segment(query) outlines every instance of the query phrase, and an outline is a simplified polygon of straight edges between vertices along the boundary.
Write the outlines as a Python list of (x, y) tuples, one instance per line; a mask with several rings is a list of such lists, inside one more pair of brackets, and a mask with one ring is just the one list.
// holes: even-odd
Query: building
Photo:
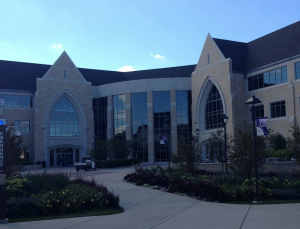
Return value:
[(71, 165), (89, 152), (93, 146), (95, 139), (103, 139), (116, 138), (120, 140), (132, 140), (134, 152), (141, 160), (150, 164), (169, 161), (170, 152), (177, 153), (178, 139), (183, 138), (191, 139), (198, 127), (199, 131), (199, 141), (203, 146), (203, 158), (211, 158), (206, 142), (213, 132), (222, 127), (222, 113), (228, 114), (229, 118), (227, 125), (229, 134), (234, 132), (234, 126), (250, 120), (250, 113), (244, 102), (254, 94), (263, 102), (257, 110), (257, 115), (268, 117), (268, 127), (284, 139), (290, 135), (291, 126), (299, 124), (300, 99), (300, 21), (247, 43), (231, 41), (213, 38), (208, 34), (197, 65), (130, 72), (118, 72), (77, 68), (65, 51), (52, 66), (46, 65), (0, 60), (0, 99), (4, 99), (1, 117), (8, 125), (12, 123), (19, 127), (25, 139), (24, 144), (28, 145), (29, 154), (32, 161), (46, 161), (47, 166), (56, 166), (64, 159), (67, 165)]

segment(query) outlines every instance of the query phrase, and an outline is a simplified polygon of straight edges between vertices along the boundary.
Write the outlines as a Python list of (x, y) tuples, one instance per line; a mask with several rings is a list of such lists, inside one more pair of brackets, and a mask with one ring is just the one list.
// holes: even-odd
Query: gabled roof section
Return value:
[(48, 71), (51, 66), (50, 65), (36, 64), (19, 62), (9, 61), (0, 60), (0, 89), (13, 90), (22, 90), (34, 92), (36, 89), (36, 78), (42, 78), (47, 71)]
[(225, 57), (226, 59), (231, 57), (232, 61), (232, 67), (233, 71), (245, 72), (246, 71), (246, 67), (247, 47), (247, 43), (232, 41), (214, 38), (213, 39)]
[(214, 38), (214, 40), (218, 46), (225, 57), (226, 58), (231, 58), (233, 71), (249, 72), (254, 69), (258, 68), (295, 56), (300, 54), (300, 21), (295, 23), (273, 32), (257, 39), (247, 43), (225, 40)]
[[(131, 72), (123, 72), (111, 71), (88, 69), (82, 68), (78, 68), (79, 72), (82, 74), (86, 81), (91, 82), (92, 86), (96, 86), (113, 83), (126, 81), (133, 80), (148, 79), (159, 78), (167, 78), (190, 77), (192, 73), (195, 69), (196, 65), (190, 65), (186, 66), (176, 67), (157, 69), (137, 71)], [(48, 65), (28, 63), (9, 61), (0, 60), (0, 89), (9, 90), (14, 90), (36, 92), (36, 78), (42, 78), (52, 66)]]
[(262, 37), (252, 41), (248, 43), (247, 48), (247, 71), (263, 66), (288, 58), (295, 56), (300, 54), (300, 21), (295, 23), (273, 32)]

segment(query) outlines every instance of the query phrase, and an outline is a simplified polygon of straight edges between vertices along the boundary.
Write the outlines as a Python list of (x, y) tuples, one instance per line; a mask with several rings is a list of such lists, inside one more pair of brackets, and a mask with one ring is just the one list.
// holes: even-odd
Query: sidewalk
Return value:
[[(90, 170), (84, 174), (93, 176), (120, 196), (120, 205), (124, 208), (125, 212), (117, 215), (86, 217), (67, 219), (50, 220), (30, 222), (6, 224), (0, 225), (0, 229), (12, 228), (63, 229), (67, 228), (74, 229), (79, 229), (83, 228), (92, 229), (96, 228), (111, 229), (148, 229), (152, 228), (159, 229), (183, 229), (201, 228), (208, 229), (212, 228), (245, 229), (257, 229), (261, 228), (266, 229), (292, 229), (299, 228), (300, 222), (300, 204), (264, 205), (239, 205), (214, 203), (198, 201), (190, 198), (142, 187), (137, 186), (122, 182), (122, 178), (133, 169), (127, 168), (102, 169), (94, 172)], [(60, 171), (67, 172), (77, 172), (72, 168), (64, 168)]]

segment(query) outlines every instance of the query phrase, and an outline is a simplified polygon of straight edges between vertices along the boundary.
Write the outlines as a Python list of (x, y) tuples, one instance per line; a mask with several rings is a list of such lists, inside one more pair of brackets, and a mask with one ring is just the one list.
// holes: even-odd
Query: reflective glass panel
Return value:
[(79, 132), (78, 125), (79, 123), (77, 114), (72, 104), (64, 97), (60, 100), (59, 100), (53, 109), (50, 118), (50, 136), (65, 136), (63, 137), (69, 136), (67, 137), (74, 136), (79, 136)]

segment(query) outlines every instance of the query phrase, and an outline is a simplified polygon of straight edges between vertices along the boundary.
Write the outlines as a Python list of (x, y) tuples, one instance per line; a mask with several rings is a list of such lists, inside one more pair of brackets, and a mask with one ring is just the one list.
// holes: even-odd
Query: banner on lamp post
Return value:
[(260, 118), (256, 118), (257, 128), (257, 136), (263, 136), (268, 135), (267, 125), (267, 121), (268, 117), (258, 117)]

